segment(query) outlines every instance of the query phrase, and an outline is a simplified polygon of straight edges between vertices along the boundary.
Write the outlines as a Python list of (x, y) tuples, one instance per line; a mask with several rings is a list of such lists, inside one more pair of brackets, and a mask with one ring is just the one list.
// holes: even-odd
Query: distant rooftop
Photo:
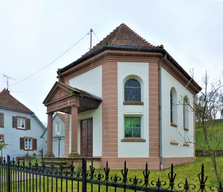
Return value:
[(57, 114), (64, 123), (65, 123), (65, 114), (61, 113), (56, 113), (56, 116)]
[(23, 111), (32, 113), (32, 111), (16, 99), (11, 95), (8, 89), (3, 89), (0, 93), (0, 107), (3, 107), (11, 109)]

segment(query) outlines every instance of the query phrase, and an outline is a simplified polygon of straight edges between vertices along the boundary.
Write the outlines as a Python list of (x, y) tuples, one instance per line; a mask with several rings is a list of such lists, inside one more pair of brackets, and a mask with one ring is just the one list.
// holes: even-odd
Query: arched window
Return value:
[(188, 116), (188, 112), (189, 114), (188, 109), (188, 101), (189, 103), (188, 98), (189, 97), (185, 96), (183, 102), (183, 126), (184, 128), (188, 128), (188, 119), (189, 121)]
[(137, 80), (133, 79), (128, 79), (130, 80), (127, 80), (124, 86), (124, 97), (125, 101), (141, 101), (141, 88), (140, 84)]
[(172, 87), (170, 91), (170, 123), (171, 123), (176, 125), (177, 123), (177, 106), (176, 108), (177, 100), (177, 94), (175, 88)]
[(173, 123), (173, 99), (172, 90), (170, 93), (170, 122)]

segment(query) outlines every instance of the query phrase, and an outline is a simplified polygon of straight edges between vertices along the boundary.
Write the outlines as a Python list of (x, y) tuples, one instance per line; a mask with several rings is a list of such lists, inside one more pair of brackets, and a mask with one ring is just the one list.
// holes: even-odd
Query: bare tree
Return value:
[(208, 85), (207, 74), (204, 82), (205, 86), (204, 93), (200, 92), (196, 97), (195, 102), (195, 108), (192, 110), (195, 110), (196, 129), (200, 129), (201, 134), (195, 136), (202, 138), (200, 141), (197, 138), (195, 144), (202, 150), (205, 155), (210, 156), (215, 172), (217, 178), (219, 182), (223, 181), (222, 172), (222, 165), (217, 160), (219, 153), (220, 149), (222, 149), (222, 143), (223, 143), (221, 134), (219, 136), (220, 131), (223, 127), (219, 127), (216, 119), (221, 115), (223, 96), (222, 89), (222, 85), (220, 80), (212, 82)]

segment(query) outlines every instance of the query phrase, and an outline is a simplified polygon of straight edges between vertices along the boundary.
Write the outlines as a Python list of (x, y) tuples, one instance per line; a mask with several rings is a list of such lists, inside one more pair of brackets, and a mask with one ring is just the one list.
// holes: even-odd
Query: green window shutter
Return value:
[(26, 119), (26, 129), (29, 130), (30, 130), (31, 126), (30, 125), (30, 119)]
[(37, 150), (37, 139), (33, 139), (33, 150)]
[(12, 118), (12, 126), (13, 128), (17, 128), (17, 118), (18, 117), (14, 116)]
[(20, 138), (20, 149), (23, 149), (24, 151), (24, 138)]

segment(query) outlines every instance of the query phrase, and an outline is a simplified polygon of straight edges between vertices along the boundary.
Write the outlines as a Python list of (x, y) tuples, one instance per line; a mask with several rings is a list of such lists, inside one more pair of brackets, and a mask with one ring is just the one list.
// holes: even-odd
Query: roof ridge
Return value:
[(5, 92), (9, 92), (8, 89), (4, 88), (0, 93), (1, 94)]
[[(115, 33), (116, 30), (118, 30), (118, 28), (121, 26), (116, 27), (112, 32), (109, 33), (107, 36), (103, 38), (99, 43), (97, 43), (92, 49), (94, 49), (96, 47), (108, 38), (107, 37), (109, 37), (112, 33)], [(115, 40), (113, 39), (113, 40)], [(112, 41), (114, 43), (114, 42)], [(116, 33), (117, 34), (117, 33)], [(89, 51), (90, 52), (90, 51)], [(88, 52), (87, 53), (88, 53)]]
[(154, 45), (150, 43), (139, 35), (139, 34), (134, 31), (125, 24), (123, 22), (121, 25), (126, 27), (127, 29), (128, 30), (132, 32), (134, 34), (141, 40), (145, 43), (149, 45), (147, 46), (156, 47), (161, 47), (159, 46), (154, 46)]
[[(120, 34), (120, 31), (123, 25), (122, 23), (121, 25), (116, 28), (117, 30), (117, 32), (114, 38), (113, 39), (111, 44), (114, 45), (115, 45), (115, 43), (117, 39)], [(111, 31), (110, 35), (112, 33)]]

